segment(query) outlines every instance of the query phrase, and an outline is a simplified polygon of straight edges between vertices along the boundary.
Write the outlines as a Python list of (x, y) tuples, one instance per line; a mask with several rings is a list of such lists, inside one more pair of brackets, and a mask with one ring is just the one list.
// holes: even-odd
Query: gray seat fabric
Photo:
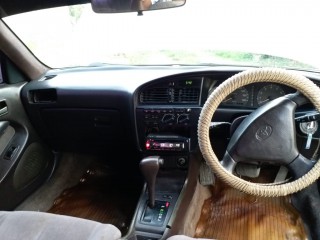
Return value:
[(0, 211), (0, 238), (8, 240), (21, 240), (25, 239), (32, 240), (113, 240), (120, 239), (121, 233), (115, 226), (108, 224), (104, 224), (88, 220), (72, 217), (52, 214), (39, 212), (20, 211), (10, 212)]
[(202, 240), (208, 240), (210, 239), (206, 239), (200, 238), (202, 239), (198, 238), (194, 238), (183, 235), (175, 235), (177, 236), (173, 236), (167, 239), (168, 240), (197, 240), (195, 239)]

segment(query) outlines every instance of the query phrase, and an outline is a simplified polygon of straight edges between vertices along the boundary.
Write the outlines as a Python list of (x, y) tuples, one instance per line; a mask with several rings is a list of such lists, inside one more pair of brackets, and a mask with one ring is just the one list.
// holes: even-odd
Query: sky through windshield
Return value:
[[(39, 59), (49, 66), (56, 67), (87, 65), (100, 62), (109, 63), (136, 64), (173, 64), (222, 63), (226, 52), (254, 53), (279, 56), (296, 60), (319, 69), (320, 63), (319, 59), (320, 47), (320, 33), (317, 29), (319, 3), (315, 0), (298, 1), (276, 0), (187, 0), (186, 6), (174, 9), (145, 12), (142, 17), (134, 13), (112, 14), (97, 14), (93, 13), (89, 4), (71, 9), (67, 7), (40, 11), (22, 14), (5, 18), (5, 21)], [(247, 59), (251, 64), (255, 64), (255, 56)]]

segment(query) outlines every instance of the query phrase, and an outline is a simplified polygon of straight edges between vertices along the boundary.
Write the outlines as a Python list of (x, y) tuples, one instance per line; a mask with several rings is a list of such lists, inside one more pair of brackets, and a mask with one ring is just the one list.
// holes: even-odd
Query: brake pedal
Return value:
[(201, 185), (206, 186), (214, 185), (215, 181), (214, 178), (214, 174), (211, 169), (206, 163), (207, 162), (203, 161), (202, 162), (200, 166), (200, 170), (199, 179)]

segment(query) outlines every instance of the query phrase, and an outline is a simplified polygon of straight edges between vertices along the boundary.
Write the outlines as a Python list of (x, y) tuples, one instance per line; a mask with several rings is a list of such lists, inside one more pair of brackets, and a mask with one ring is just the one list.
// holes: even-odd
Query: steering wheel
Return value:
[[(317, 111), (320, 111), (320, 89), (310, 80), (293, 72), (276, 68), (260, 68), (242, 72), (231, 77), (218, 86), (208, 98), (201, 112), (198, 124), (198, 140), (201, 152), (204, 158), (215, 174), (222, 180), (233, 187), (241, 191), (257, 196), (272, 197), (283, 196), (297, 192), (309, 186), (319, 178), (320, 174), (320, 160), (315, 163), (301, 155), (297, 147), (294, 114), (297, 107), (309, 101), (314, 105)], [(233, 134), (227, 147), (227, 150), (221, 162), (217, 157), (212, 149), (209, 134), (209, 129), (212, 118), (219, 104), (231, 93), (238, 88), (257, 82), (270, 82), (283, 84), (294, 88), (299, 91), (294, 94), (290, 94), (273, 100), (259, 108), (246, 117)], [(286, 166), (292, 174), (295, 180), (289, 182), (278, 184), (261, 184), (249, 182), (234, 175), (233, 172), (238, 162), (255, 163), (268, 163)]]

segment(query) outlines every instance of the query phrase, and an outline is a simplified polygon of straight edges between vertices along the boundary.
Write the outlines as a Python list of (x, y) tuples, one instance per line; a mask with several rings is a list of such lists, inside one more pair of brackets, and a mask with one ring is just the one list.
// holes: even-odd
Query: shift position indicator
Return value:
[(168, 211), (169, 205), (170, 207), (170, 202), (166, 201), (155, 201), (155, 205), (154, 208), (150, 208), (147, 203), (144, 212), (144, 213), (142, 216), (141, 222), (148, 225), (155, 225), (162, 226), (165, 220)]

